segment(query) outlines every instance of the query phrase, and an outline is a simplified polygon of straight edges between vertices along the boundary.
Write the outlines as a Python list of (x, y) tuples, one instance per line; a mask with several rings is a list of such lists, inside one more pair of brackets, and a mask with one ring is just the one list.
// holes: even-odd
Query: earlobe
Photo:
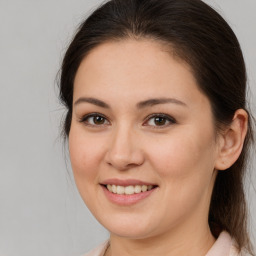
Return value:
[(215, 169), (219, 170), (223, 170), (227, 169), (233, 165), (239, 157), (243, 148), (244, 141), (246, 136), (248, 124), (248, 116), (247, 112), (243, 109), (238, 109), (235, 113), (232, 122), (222, 134), (220, 135), (218, 156), (215, 165)]

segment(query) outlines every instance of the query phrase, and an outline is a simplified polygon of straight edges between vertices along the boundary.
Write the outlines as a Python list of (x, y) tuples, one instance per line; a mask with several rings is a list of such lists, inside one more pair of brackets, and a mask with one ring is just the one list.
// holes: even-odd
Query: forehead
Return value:
[(198, 88), (197, 83), (189, 65), (173, 56), (171, 50), (167, 51), (167, 47), (158, 42), (151, 40), (135, 40), (131, 39), (121, 41), (104, 43), (93, 49), (82, 61), (77, 72), (74, 83), (74, 99), (83, 94), (96, 94), (83, 96), (93, 96), (117, 98), (126, 96), (126, 98), (130, 96), (134, 99), (142, 96), (145, 98), (166, 96), (167, 93), (171, 97), (181, 97), (188, 102), (191, 96), (197, 97), (202, 96)]
[[(117, 72), (125, 67), (127, 71), (131, 70), (135, 71), (136, 68), (143, 68), (149, 72), (153, 70), (156, 71), (163, 70), (163, 72), (166, 70), (170, 70), (170, 64), (179, 64), (183, 69), (187, 69), (189, 72), (192, 71), (190, 66), (184, 61), (179, 58), (172, 47), (172, 46), (162, 42), (151, 39), (123, 39), (125, 40), (112, 41), (106, 42), (97, 46), (90, 51), (82, 61), (78, 70), (84, 67), (85, 69), (98, 67), (97, 71), (113, 71), (112, 67), (115, 66)], [(123, 65), (118, 65), (119, 69), (118, 70), (116, 64), (121, 64)]]

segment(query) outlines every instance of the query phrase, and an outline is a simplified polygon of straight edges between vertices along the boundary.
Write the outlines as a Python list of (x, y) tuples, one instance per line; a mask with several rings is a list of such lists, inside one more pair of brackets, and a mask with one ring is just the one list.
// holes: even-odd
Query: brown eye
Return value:
[(87, 125), (92, 126), (97, 126), (108, 125), (109, 123), (109, 121), (103, 116), (99, 114), (96, 113), (94, 114), (87, 115), (80, 120), (80, 122), (81, 122)]
[(95, 116), (94, 118), (93, 116), (93, 123), (97, 125), (101, 125), (104, 124), (105, 120), (103, 117), (99, 116)]
[(150, 126), (155, 127), (153, 128), (159, 127), (159, 128), (168, 126), (176, 123), (175, 119), (168, 115), (164, 114), (154, 114), (150, 116), (144, 124), (146, 126)]
[(160, 126), (165, 125), (167, 121), (167, 119), (163, 117), (155, 117), (154, 120), (155, 125)]

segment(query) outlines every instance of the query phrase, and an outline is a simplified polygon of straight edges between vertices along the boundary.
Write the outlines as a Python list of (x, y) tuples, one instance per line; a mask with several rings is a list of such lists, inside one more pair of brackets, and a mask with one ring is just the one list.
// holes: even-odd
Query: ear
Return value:
[(224, 170), (232, 166), (239, 157), (242, 150), (245, 138), (247, 132), (248, 122), (248, 115), (246, 111), (242, 109), (238, 109), (235, 113), (231, 124), (219, 135), (218, 142), (218, 155), (215, 164), (215, 170)]

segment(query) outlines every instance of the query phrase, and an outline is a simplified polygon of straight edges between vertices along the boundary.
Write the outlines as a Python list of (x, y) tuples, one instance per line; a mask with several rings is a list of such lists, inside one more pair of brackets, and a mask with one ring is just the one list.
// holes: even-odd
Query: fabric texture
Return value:
[(89, 252), (83, 255), (80, 256), (104, 256), (104, 254), (107, 248), (108, 248), (109, 242), (108, 240), (106, 241), (105, 242), (100, 244), (100, 245)]
[[(223, 231), (219, 236), (215, 243), (214, 244), (205, 256), (247, 256), (248, 254), (242, 252), (240, 254), (237, 248), (234, 240), (233, 240), (227, 232)], [(109, 242), (110, 241), (105, 241), (105, 242), (101, 244), (96, 248), (89, 252), (81, 256), (103, 256), (108, 246)]]

